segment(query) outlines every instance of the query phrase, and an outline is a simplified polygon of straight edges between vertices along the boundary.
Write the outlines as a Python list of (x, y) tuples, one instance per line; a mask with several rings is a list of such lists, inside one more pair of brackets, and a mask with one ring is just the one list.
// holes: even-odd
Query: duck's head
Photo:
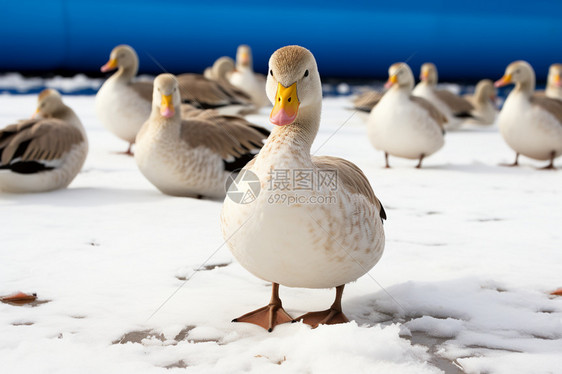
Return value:
[(510, 84), (516, 84), (520, 86), (528, 86), (532, 90), (534, 90), (535, 80), (535, 74), (533, 69), (531, 65), (525, 61), (515, 61), (508, 65), (502, 78), (496, 81), (494, 84), (495, 87), (501, 87)]
[(556, 63), (551, 65), (549, 69), (547, 81), (547, 85), (550, 87), (562, 87), (562, 82), (561, 78), (562, 72), (562, 64)]
[(228, 74), (235, 70), (235, 66), (233, 60), (229, 57), (221, 57), (216, 60), (212, 67), (211, 71), (212, 75), (215, 79), (222, 79), (227, 78)]
[(251, 68), (253, 64), (252, 59), (252, 53), (251, 48), (247, 45), (240, 45), (237, 49), (236, 60), (236, 64), (240, 67), (247, 67)]
[(414, 85), (414, 77), (412, 71), (409, 66), (405, 63), (399, 62), (401, 63), (395, 63), (389, 67), (388, 73), (389, 77), (385, 84), (385, 88), (389, 89), (393, 87), (401, 88), (405, 88), (411, 90)]
[(110, 57), (107, 63), (100, 68), (101, 72), (105, 72), (117, 69), (118, 68), (122, 68), (124, 69), (136, 67), (138, 66), (138, 57), (134, 49), (127, 45), (119, 45), (114, 48), (110, 53)]
[(267, 96), (274, 106), (270, 116), (271, 123), (279, 126), (290, 125), (295, 121), (300, 112), (306, 111), (310, 108), (320, 108), (322, 99), (322, 91), (320, 77), (315, 59), (311, 52), (305, 48), (298, 46), (287, 46), (277, 50), (270, 58), (266, 88)]
[(488, 79), (483, 79), (476, 84), (474, 97), (475, 96), (476, 100), (484, 102), (484, 101), (489, 100), (495, 103), (496, 95), (496, 89), (492, 81)]
[(422, 65), (420, 71), (420, 75), (419, 79), (424, 82), (425, 82), (430, 85), (436, 85), (438, 81), (438, 75), (436, 66), (432, 63), (428, 62)]
[(65, 107), (61, 96), (59, 92), (53, 89), (44, 89), (38, 96), (37, 107), (35, 112), (32, 117), (47, 118), (51, 117), (60, 110)]
[(176, 113), (176, 108), (180, 108), (181, 100), (179, 90), (179, 85), (175, 76), (171, 74), (161, 74), (155, 78), (153, 85), (153, 110), (156, 109), (160, 115), (166, 118), (172, 118)]

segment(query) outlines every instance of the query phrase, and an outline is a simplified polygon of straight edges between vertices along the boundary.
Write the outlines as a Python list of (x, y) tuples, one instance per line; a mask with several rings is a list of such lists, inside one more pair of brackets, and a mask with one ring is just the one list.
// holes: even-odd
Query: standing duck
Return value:
[(253, 69), (252, 49), (247, 45), (240, 45), (237, 50), (236, 59), (236, 68), (230, 75), (229, 79), (232, 84), (248, 93), (250, 95), (255, 106), (259, 108), (270, 104), (265, 91), (265, 77), (260, 74), (256, 74)]
[(477, 83), (474, 94), (469, 96), (465, 96), (465, 99), (469, 101), (475, 108), (470, 112), (474, 118), (468, 119), (465, 123), (483, 125), (490, 125), (494, 123), (498, 113), (499, 112), (496, 105), (496, 89), (493, 82), (488, 79), (483, 79)]
[(101, 87), (96, 95), (95, 103), (97, 116), (104, 126), (115, 135), (130, 144), (125, 154), (132, 155), (132, 149), (136, 136), (142, 125), (146, 121), (150, 114), (152, 95), (152, 82), (145, 82), (133, 81), (138, 71), (139, 62), (138, 57), (134, 49), (127, 45), (118, 45), (111, 52), (109, 60), (100, 70), (106, 72), (118, 69)]
[[(234, 321), (253, 323), (271, 331), (278, 324), (294, 320), (283, 308), (278, 286), (310, 288), (336, 288), (335, 301), (329, 309), (305, 314), (297, 319), (311, 325), (341, 323), (348, 321), (342, 310), (341, 300), (345, 284), (354, 281), (369, 271), (380, 260), (385, 244), (383, 221), (386, 217), (383, 207), (375, 195), (366, 177), (356, 165), (344, 159), (333, 157), (311, 157), (310, 150), (319, 128), (322, 102), (322, 88), (316, 62), (311, 52), (299, 46), (286, 46), (274, 52), (269, 61), (269, 74), (267, 80), (267, 94), (274, 106), (269, 119), (275, 126), (266, 143), (257, 156), (245, 168), (260, 180), (261, 190), (256, 199), (246, 204), (238, 204), (228, 198), (224, 202), (221, 218), (223, 235), (237, 261), (255, 276), (272, 283), (272, 297), (268, 305), (235, 319)], [(291, 198), (297, 199), (299, 203), (288, 203)]]
[(501, 134), (506, 142), (517, 154), (514, 163), (508, 166), (517, 166), (520, 154), (538, 160), (549, 160), (549, 164), (544, 169), (554, 169), (554, 159), (562, 154), (562, 101), (557, 99), (542, 96), (534, 94), (535, 86), (535, 73), (530, 64), (524, 61), (516, 61), (507, 66), (503, 77), (494, 83), (497, 88), (510, 84), (515, 84), (515, 88), (510, 92), (498, 117), (498, 123)]
[(0, 130), (0, 191), (16, 193), (26, 193), (50, 191), (67, 187), (79, 172), (84, 164), (88, 151), (88, 145), (86, 133), (79, 119), (72, 109), (64, 104), (60, 94), (52, 89), (46, 89), (39, 94), (37, 110), (33, 118), (10, 125)]
[(377, 105), (372, 109), (367, 122), (368, 137), (375, 148), (385, 152), (385, 167), (390, 168), (388, 155), (419, 160), (417, 168), (421, 168), (423, 159), (440, 149), (444, 144), (444, 131), (443, 127), (447, 119), (438, 109), (425, 99), (412, 95), (412, 89), (414, 85), (414, 76), (409, 66), (404, 63), (395, 63), (389, 67), (389, 78), (385, 86), (388, 90)]
[(465, 119), (473, 117), (471, 113), (474, 109), (473, 105), (465, 99), (447, 90), (437, 88), (438, 78), (437, 67), (432, 63), (424, 63), (421, 68), (420, 81), (413, 90), (413, 95), (424, 98), (430, 102), (442, 113), (447, 117), (447, 121), (445, 129), (450, 130), (458, 129)]
[(262, 128), (252, 125), (240, 117), (221, 115), (213, 110), (202, 110), (194, 108), (187, 110), (185, 105), (181, 105), (178, 81), (175, 76), (168, 74), (161, 74), (154, 81), (153, 103), (151, 115), (137, 135), (136, 144), (135, 160), (142, 174), (163, 193), (175, 196), (221, 198), (225, 196), (225, 183), (231, 172), (242, 168), (258, 152), (269, 132)]

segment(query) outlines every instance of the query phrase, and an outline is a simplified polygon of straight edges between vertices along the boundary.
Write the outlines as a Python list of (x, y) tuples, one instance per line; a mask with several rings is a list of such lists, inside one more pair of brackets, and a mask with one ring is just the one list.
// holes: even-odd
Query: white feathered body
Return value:
[[(311, 171), (317, 177), (317, 168), (308, 157), (300, 156), (290, 144), (281, 142), (281, 144), (266, 144), (249, 170), (259, 177), (262, 189), (256, 200), (248, 204), (238, 204), (226, 197), (221, 216), (223, 234), (233, 254), (242, 266), (261, 279), (291, 287), (328, 288), (346, 284), (362, 276), (378, 262), (384, 250), (384, 232), (377, 208), (363, 195), (349, 192), (340, 182), (335, 190), (328, 186), (304, 191), (293, 188), (293, 170)], [(274, 187), (279, 178), (271, 179), (275, 172), (287, 171), (290, 179), (286, 182), (290, 190), (280, 190)], [(300, 203), (288, 203), (291, 196), (301, 196)]]
[(130, 143), (134, 143), (137, 134), (140, 129), (149, 116), (151, 111), (151, 103), (142, 98), (141, 96), (123, 81), (112, 76), (103, 84), (96, 95), (95, 102), (97, 117), (106, 128), (118, 137)]
[(500, 132), (505, 141), (515, 152), (537, 160), (549, 160), (551, 157), (551, 152), (555, 150), (555, 157), (562, 155), (562, 126), (554, 116), (545, 110), (538, 106), (532, 105), (526, 93), (513, 91), (508, 96), (498, 117), (498, 124)]
[(411, 159), (418, 159), (422, 155), (429, 156), (441, 148), (444, 143), (444, 136), (441, 128), (426, 110), (411, 100), (407, 91), (391, 89), (372, 110), (367, 121), (368, 137), (374, 147), (391, 155)]
[(221, 157), (207, 148), (202, 146), (194, 148), (180, 138), (180, 126), (170, 126), (163, 124), (146, 124), (147, 128), (142, 130), (136, 140), (135, 160), (142, 174), (163, 193), (176, 196), (186, 196), (195, 197), (199, 195), (215, 198), (225, 197), (225, 184), (229, 173), (224, 170), (224, 164)]
[(438, 98), (434, 91), (434, 87), (431, 86), (422, 82), (422, 83), (417, 84), (412, 92), (412, 95), (424, 98), (431, 103), (442, 113), (446, 116), (447, 120), (445, 124), (445, 129), (450, 130), (454, 130), (460, 127), (463, 121), (463, 120), (455, 117), (450, 107), (443, 102), (440, 98)]
[(39, 172), (31, 174), (23, 174), (17, 173), (7, 170), (0, 170), (0, 190), (5, 192), (16, 193), (32, 193), (45, 192), (65, 188), (69, 185), (80, 171), (86, 159), (88, 152), (88, 143), (85, 141), (78, 144), (74, 144), (69, 152), (65, 153), (62, 158), (55, 160), (44, 162), (48, 167), (54, 167), (54, 169)]

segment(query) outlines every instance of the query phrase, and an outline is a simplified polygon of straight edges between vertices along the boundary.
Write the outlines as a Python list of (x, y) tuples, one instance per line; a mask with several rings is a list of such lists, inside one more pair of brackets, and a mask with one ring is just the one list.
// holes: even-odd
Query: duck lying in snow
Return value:
[(222, 115), (213, 110), (202, 110), (182, 105), (179, 90), (179, 84), (175, 76), (168, 74), (161, 74), (154, 81), (153, 103), (151, 115), (137, 135), (136, 144), (135, 160), (142, 174), (163, 193), (176, 196), (217, 198), (225, 196), (225, 183), (231, 172), (242, 168), (258, 152), (269, 133), (266, 129), (253, 125), (240, 117)]
[(67, 187), (79, 172), (84, 164), (88, 151), (88, 143), (85, 131), (79, 119), (72, 109), (64, 104), (60, 95), (56, 90), (46, 89), (39, 94), (37, 111), (33, 119), (24, 120), (6, 127), (0, 131), (0, 191), (19, 193), (50, 191)]

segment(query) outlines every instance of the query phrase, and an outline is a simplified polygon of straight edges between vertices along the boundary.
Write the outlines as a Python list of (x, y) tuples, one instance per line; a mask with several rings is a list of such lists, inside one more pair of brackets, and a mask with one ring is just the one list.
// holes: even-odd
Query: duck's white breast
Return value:
[(264, 82), (259, 80), (255, 75), (253, 71), (248, 69), (245, 69), (236, 71), (231, 74), (229, 79), (231, 84), (241, 89), (249, 94), (252, 100), (256, 105), (260, 106), (264, 106), (269, 105), (269, 101), (266, 94), (265, 90), (265, 86)]
[(368, 136), (374, 147), (395, 156), (413, 159), (419, 158), (423, 154), (427, 157), (442, 147), (444, 143), (442, 131), (435, 121), (430, 117), (427, 111), (411, 101), (407, 94), (390, 90), (373, 109), (370, 114), (367, 122)]
[(209, 197), (225, 197), (225, 184), (228, 173), (224, 171), (224, 165), (221, 157), (204, 147), (193, 148), (179, 138), (178, 134), (171, 131), (163, 131), (150, 126), (137, 141), (135, 152), (135, 160), (142, 174), (163, 193), (176, 196), (194, 196), (201, 195)]
[(453, 130), (458, 128), (462, 124), (462, 120), (454, 116), (451, 108), (447, 105), (439, 98), (435, 95), (434, 88), (428, 85), (424, 84), (418, 84), (411, 93), (415, 96), (421, 97), (427, 100), (431, 103), (442, 113), (447, 117), (447, 121), (445, 124), (445, 128), (449, 130)]
[[(226, 198), (221, 215), (223, 234), (233, 254), (243, 267), (259, 278), (291, 287), (326, 288), (338, 286), (355, 280), (372, 268), (381, 257), (384, 247), (384, 234), (381, 221), (374, 205), (370, 204), (364, 196), (347, 194), (341, 185), (335, 192), (327, 189), (319, 191), (280, 191), (271, 189), (267, 170), (252, 169), (260, 178), (262, 189), (257, 199), (249, 204), (238, 204)], [(301, 203), (290, 203), (289, 198), (299, 196)]]
[(546, 160), (550, 159), (552, 150), (556, 152), (556, 156), (562, 155), (562, 126), (555, 117), (540, 107), (531, 104), (527, 96), (522, 93), (516, 92), (512, 92), (507, 98), (501, 111), (498, 117), (498, 125), (501, 133), (504, 139), (509, 146), (518, 153), (539, 160)]
[(118, 81), (109, 79), (102, 86), (98, 92), (95, 99), (96, 111), (98, 118), (107, 129), (120, 138), (128, 142), (133, 143), (138, 132), (150, 115), (151, 107), (150, 103), (140, 97), (134, 90)]

